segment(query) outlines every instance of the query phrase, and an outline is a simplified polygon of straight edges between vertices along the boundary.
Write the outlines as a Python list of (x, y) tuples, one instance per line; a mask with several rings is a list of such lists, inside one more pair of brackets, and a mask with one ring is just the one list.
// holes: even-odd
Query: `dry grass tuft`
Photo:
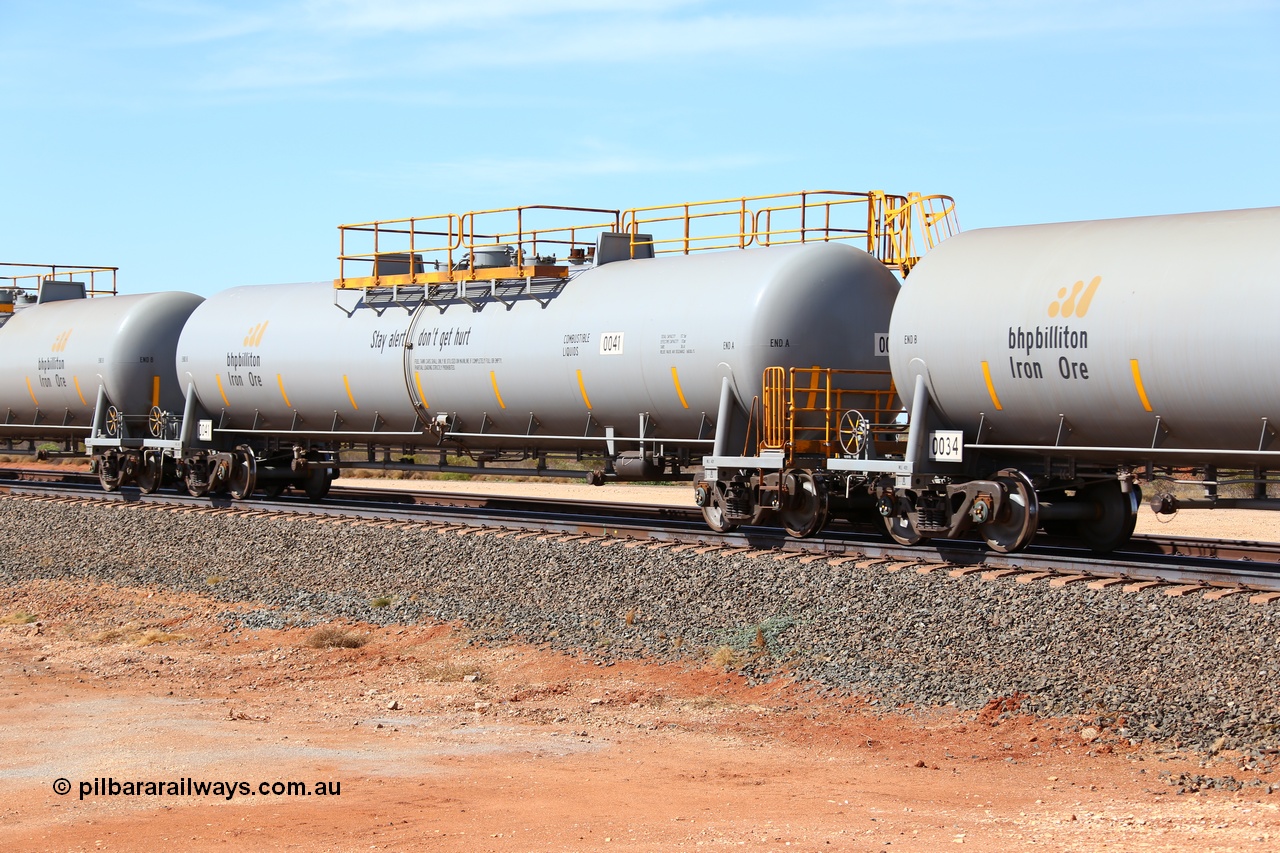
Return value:
[(29, 624), (36, 621), (37, 617), (31, 614), (19, 611), (16, 611), (8, 615), (0, 618), (0, 624), (9, 625), (20, 625)]
[(734, 668), (738, 666), (740, 662), (740, 658), (739, 653), (729, 646), (725, 645), (718, 648), (711, 656), (710, 661), (713, 665), (723, 668)]
[(375, 598), (370, 601), (370, 606), (374, 608), (381, 608), (389, 606), (395, 601), (395, 598), (391, 596), (381, 596)]
[(133, 645), (140, 647), (156, 644), (160, 644), (187, 639), (185, 635), (171, 633), (156, 629), (149, 629), (135, 636), (131, 641)]
[(482, 680), (482, 673), (474, 667), (462, 662), (445, 661), (429, 664), (425, 664), (419, 667), (419, 675), (425, 681), (442, 683), (467, 681), (469, 676), (475, 676), (468, 680), (477, 682)]
[(318, 628), (309, 635), (306, 641), (308, 647), (320, 649), (329, 648), (359, 648), (365, 645), (368, 641), (367, 637), (331, 625)]
[(93, 636), (91, 640), (97, 643), (126, 643), (139, 647), (160, 644), (188, 639), (186, 635), (171, 633), (155, 628), (144, 628), (133, 621), (121, 627), (104, 630)]
[(107, 643), (119, 641), (126, 635), (127, 630), (120, 628), (112, 628), (100, 632), (94, 635), (90, 638), (92, 642), (99, 643)]
[(206, 584), (210, 586), (215, 586), (221, 583), (225, 580), (222, 576), (214, 575), (210, 575), (205, 580)]

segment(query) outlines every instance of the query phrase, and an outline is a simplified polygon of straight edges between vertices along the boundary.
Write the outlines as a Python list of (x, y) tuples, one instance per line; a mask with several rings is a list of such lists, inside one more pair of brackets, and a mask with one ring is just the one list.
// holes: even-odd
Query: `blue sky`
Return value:
[(0, 261), (118, 265), (123, 292), (184, 289), (206, 294), (237, 284), (325, 279), (336, 275), (339, 223), (536, 203), (615, 208), (810, 189), (942, 192), (955, 196), (962, 228), (1280, 204), (1280, 3), (1274, 0), (1017, 2), (990, 0), (765, 3), (748, 0), (561, 0), (186, 2), (77, 2), (0, 0)]

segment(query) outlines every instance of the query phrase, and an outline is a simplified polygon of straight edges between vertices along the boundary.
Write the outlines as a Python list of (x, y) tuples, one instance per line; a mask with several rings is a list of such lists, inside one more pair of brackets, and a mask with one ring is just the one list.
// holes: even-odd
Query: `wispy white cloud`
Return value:
[(505, 192), (540, 191), (548, 187), (561, 187), (581, 184), (584, 179), (653, 175), (704, 174), (770, 166), (771, 158), (756, 154), (740, 153), (724, 153), (708, 156), (669, 156), (623, 151), (614, 153), (590, 150), (596, 146), (580, 146), (575, 151), (552, 157), (481, 157), (389, 164), (385, 170), (373, 171), (354, 169), (340, 170), (340, 177), (368, 186), (385, 185), (448, 188), (458, 187), (500, 189)]
[[(812, 70), (816, 84), (857, 87), (859, 80), (823, 81), (821, 69), (860, 55), (868, 75), (882, 74), (898, 65), (935, 63), (945, 71), (948, 46), (987, 42), (997, 44), (1046, 37), (1081, 40), (1086, 46), (1099, 33), (1238, 25), (1278, 15), (1276, 0), (1220, 0), (1212, 5), (1190, 0), (1079, 0), (1069, 3), (1029, 3), (1024, 0), (887, 0), (853, 3), (830, 0), (796, 0), (786, 5), (758, 0), (481, 0), (287, 0), (244, 3), (215, 0), (135, 0), (73, 21), (68, 47), (74, 56), (76, 38), (98, 55), (158, 54), (169, 73), (141, 82), (143, 88), (201, 92), (205, 97), (264, 97), (324, 91), (326, 97), (343, 98), (353, 87), (412, 96), (415, 89), (455, 90), (492, 68), (602, 70), (643, 75), (676, 67), (717, 71), (739, 69), (743, 87), (774, 76)], [(37, 57), (43, 46), (0, 32), (0, 42)], [(32, 31), (41, 40), (64, 39), (66, 34), (51, 27)], [(99, 35), (92, 28), (114, 26), (105, 40), (84, 42)], [(23, 68), (0, 59), (0, 75), (9, 76), (4, 67)]]
[(641, 14), (647, 15), (686, 7), (707, 5), (705, 0), (614, 0), (604, 5), (597, 0), (538, 0), (435, 0), (431, 2), (416, 0), (305, 0), (299, 10), (306, 25), (317, 31), (332, 31), (350, 34), (433, 32), (446, 25), (485, 31), (500, 31), (526, 22), (571, 16), (594, 17), (614, 17)]
[(696, 173), (731, 170), (766, 165), (768, 160), (758, 155), (738, 154), (724, 154), (712, 156), (675, 158), (623, 153), (611, 154), (602, 153), (583, 157), (571, 156), (552, 158), (484, 158), (423, 164), (417, 168), (425, 175), (436, 177), (447, 174), (455, 178), (470, 179), (500, 175), (527, 174), (538, 175), (551, 180), (567, 177), (669, 173)]
[(200, 0), (138, 0), (137, 8), (142, 14), (145, 25), (134, 33), (134, 44), (177, 46), (242, 39), (277, 29), (282, 21), (266, 4), (252, 5), (248, 10)]
[(235, 63), (229, 67), (203, 76), (191, 82), (194, 89), (218, 92), (236, 91), (241, 92), (284, 90), (319, 87), (348, 81), (359, 78), (359, 73), (329, 57), (313, 54), (281, 55)]
[(213, 60), (198, 82), (202, 89), (260, 91), (321, 85), (343, 80), (403, 80), (409, 75), (452, 76), (468, 69), (500, 66), (546, 67), (605, 62), (611, 67), (680, 61), (699, 63), (738, 62), (746, 77), (821, 65), (826, 57), (865, 51), (869, 73), (889, 68), (895, 63), (945, 62), (946, 56), (919, 52), (951, 44), (1132, 31), (1215, 23), (1275, 6), (1265, 0), (1223, 0), (1211, 7), (1187, 0), (1145, 0), (1119, 4), (1105, 0), (1055, 4), (1000, 0), (891, 0), (873, 5), (824, 2), (794, 2), (781, 12), (776, 4), (711, 0), (626, 0), (602, 5), (596, 0), (546, 0), (536, 3), (513, 0), (440, 0), (426, 3), (407, 0), (304, 0), (258, 7), (251, 14), (202, 3), (164, 3), (155, 7), (176, 9), (170, 23), (179, 30), (173, 38), (195, 41), (221, 38), (236, 49)]

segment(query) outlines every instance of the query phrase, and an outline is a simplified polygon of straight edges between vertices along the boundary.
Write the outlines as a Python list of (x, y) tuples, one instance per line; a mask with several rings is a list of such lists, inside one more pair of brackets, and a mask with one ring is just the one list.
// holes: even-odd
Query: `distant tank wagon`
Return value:
[(145, 444), (153, 440), (163, 441), (173, 422), (165, 413), (181, 409), (184, 395), (172, 366), (177, 342), (183, 326), (202, 298), (190, 293), (172, 292), (115, 296), (113, 268), (35, 267), (28, 265), (4, 265), (12, 275), (0, 276), (5, 318), (0, 333), (0, 405), (5, 413), (0, 439), (51, 443), (67, 452), (81, 442), (101, 460), (104, 485), (118, 484), (122, 469), (141, 470)]

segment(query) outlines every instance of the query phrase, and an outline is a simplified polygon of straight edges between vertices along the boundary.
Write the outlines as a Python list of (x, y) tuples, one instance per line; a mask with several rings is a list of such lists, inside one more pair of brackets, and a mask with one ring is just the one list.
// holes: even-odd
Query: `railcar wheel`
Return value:
[(699, 483), (695, 493), (695, 501), (701, 509), (704, 521), (711, 530), (717, 533), (726, 533), (735, 529), (739, 526), (739, 522), (729, 520), (723, 483), (715, 482)]
[(1125, 544), (1131, 537), (1136, 525), (1138, 510), (1141, 504), (1141, 491), (1136, 485), (1127, 494), (1122, 491), (1118, 480), (1112, 480), (1088, 487), (1082, 491), (1084, 499), (1097, 503), (1100, 508), (1098, 518), (1078, 522), (1077, 531), (1083, 542), (1095, 553), (1108, 553)]
[(158, 453), (144, 453), (136, 468), (134, 478), (136, 484), (143, 494), (151, 494), (157, 491), (161, 484), (163, 469), (163, 462)]
[(236, 500), (243, 500), (252, 495), (256, 485), (256, 459), (251, 449), (247, 447), (240, 447), (235, 453), (235, 460), (228, 475), (227, 486), (231, 497)]
[(702, 514), (705, 522), (710, 529), (717, 533), (726, 533), (738, 528), (738, 523), (727, 521), (723, 506), (718, 504), (712, 504), (702, 508)]
[(329, 493), (333, 480), (332, 469), (324, 468), (313, 468), (308, 472), (308, 476), (303, 481), (301, 486), (308, 499), (313, 502), (322, 501)]
[(896, 514), (883, 517), (884, 528), (887, 535), (897, 544), (908, 547), (917, 545), (923, 538), (917, 529), (915, 523), (910, 514), (915, 510), (915, 496), (913, 492), (908, 491), (896, 495), (896, 502), (894, 506)]
[(121, 468), (121, 463), (118, 457), (104, 455), (98, 459), (97, 467), (101, 486), (106, 492), (114, 492), (120, 488), (123, 478), (123, 472)]
[(796, 538), (806, 538), (821, 530), (828, 520), (829, 508), (827, 493), (823, 486), (809, 471), (794, 469), (783, 475), (785, 493), (779, 515), (784, 527), (790, 535)]
[(1008, 492), (996, 518), (980, 526), (980, 531), (991, 549), (1001, 553), (1010, 553), (1022, 550), (1032, 542), (1039, 525), (1039, 503), (1033, 484), (1024, 473), (1015, 469), (1004, 469), (997, 473), (993, 479), (1005, 484)]
[(211, 489), (208, 481), (200, 471), (190, 470), (184, 479), (185, 486), (189, 494), (193, 497), (199, 498), (207, 495)]
[(262, 492), (265, 499), (269, 500), (273, 500), (279, 497), (287, 491), (290, 485), (287, 481), (281, 480), (270, 480), (262, 488)]

